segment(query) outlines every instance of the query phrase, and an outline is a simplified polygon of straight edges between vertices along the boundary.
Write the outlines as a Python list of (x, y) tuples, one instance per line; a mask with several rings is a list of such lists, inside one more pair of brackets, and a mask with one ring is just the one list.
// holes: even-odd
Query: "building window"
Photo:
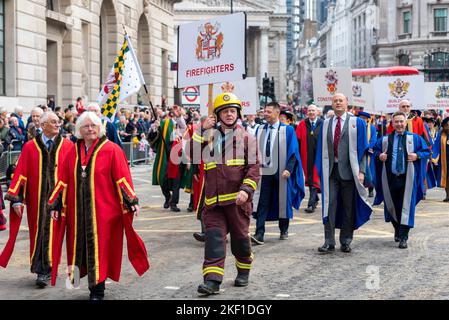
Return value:
[(54, 1), (52, 0), (47, 0), (47, 9), (53, 11), (54, 11)]
[(399, 66), (409, 66), (409, 55), (407, 54), (401, 54), (400, 56), (399, 54), (398, 60)]
[(409, 11), (405, 11), (407, 12), (403, 12), (403, 32), (404, 34), (408, 34), (411, 33), (411, 12)]
[(449, 81), (449, 53), (445, 52), (436, 52), (426, 57), (424, 63), (424, 69), (425, 81), (433, 82), (442, 81)]
[(437, 32), (446, 32), (447, 30), (447, 15), (448, 13), (446, 8), (440, 8), (434, 10), (434, 31)]
[(5, 24), (4, 20), (5, 16), (4, 11), (5, 13), (5, 5), (4, 0), (0, 0), (0, 95), (5, 95), (5, 46), (4, 48), (5, 42)]

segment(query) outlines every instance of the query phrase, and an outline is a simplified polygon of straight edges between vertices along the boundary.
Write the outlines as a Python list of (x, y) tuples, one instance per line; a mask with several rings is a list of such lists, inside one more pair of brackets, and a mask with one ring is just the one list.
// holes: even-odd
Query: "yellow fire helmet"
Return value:
[(225, 92), (227, 93), (222, 93), (217, 96), (214, 101), (214, 113), (218, 118), (218, 113), (222, 110), (226, 108), (233, 107), (237, 108), (239, 116), (241, 119), (242, 108), (240, 99), (234, 94), (233, 93), (229, 93)]

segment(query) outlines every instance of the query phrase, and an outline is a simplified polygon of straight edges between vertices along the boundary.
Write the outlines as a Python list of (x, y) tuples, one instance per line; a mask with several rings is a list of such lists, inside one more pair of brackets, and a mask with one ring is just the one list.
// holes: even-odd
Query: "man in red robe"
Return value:
[(59, 136), (60, 120), (54, 112), (47, 112), (41, 116), (40, 121), (43, 132), (26, 143), (23, 148), (11, 183), (5, 198), (11, 201), (10, 218), (10, 233), (8, 241), (0, 257), (0, 266), (6, 267), (12, 254), (22, 218), (24, 203), (27, 207), (27, 217), (30, 240), (30, 254), (31, 272), (37, 274), (36, 285), (41, 288), (46, 287), (51, 275), (52, 254), (55, 231), (55, 226), (52, 222), (47, 204), (50, 194), (55, 185), (55, 181), (61, 173), (61, 164), (65, 162), (66, 155), (73, 145), (70, 141)]
[(62, 208), (61, 219), (56, 211), (52, 211), (52, 217), (58, 221), (58, 236), (54, 252), (52, 276), (52, 284), (55, 284), (64, 232), (66, 226), (67, 265), (72, 267), (69, 272), (72, 283), (79, 270), (80, 277), (88, 276), (88, 282), (91, 300), (100, 300), (104, 299), (105, 282), (107, 278), (118, 282), (120, 277), (123, 245), (123, 236), (125, 232), (127, 240), (128, 258), (139, 275), (145, 274), (149, 267), (147, 252), (143, 242), (132, 227), (133, 215), (139, 213), (138, 199), (134, 191), (131, 175), (124, 152), (118, 145), (108, 140), (105, 135), (105, 131), (100, 119), (95, 113), (86, 111), (77, 120), (75, 131), (78, 140), (68, 154), (63, 171), (49, 200), (51, 207)]
[(314, 104), (307, 107), (307, 119), (302, 120), (296, 128), (296, 134), (298, 141), (300, 151), (300, 155), (305, 178), (305, 185), (309, 187), (309, 199), (307, 209), (304, 210), (308, 213), (313, 213), (319, 200), (318, 193), (320, 190), (320, 180), (317, 173), (315, 162), (318, 137), (321, 131), (322, 120), (318, 116), (318, 109)]

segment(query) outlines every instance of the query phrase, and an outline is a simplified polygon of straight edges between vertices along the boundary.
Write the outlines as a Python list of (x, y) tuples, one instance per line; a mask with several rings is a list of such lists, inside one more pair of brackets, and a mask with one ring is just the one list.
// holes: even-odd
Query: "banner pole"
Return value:
[(208, 87), (208, 116), (209, 116), (214, 114), (213, 99), (213, 84), (209, 84)]

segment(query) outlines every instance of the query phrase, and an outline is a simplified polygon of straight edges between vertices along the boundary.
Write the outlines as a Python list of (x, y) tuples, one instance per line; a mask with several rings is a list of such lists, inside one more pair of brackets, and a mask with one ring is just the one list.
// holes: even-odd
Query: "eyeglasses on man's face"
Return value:
[(98, 125), (94, 124), (87, 124), (89, 125), (84, 125), (80, 127), (87, 130), (90, 129), (94, 129), (98, 127)]

